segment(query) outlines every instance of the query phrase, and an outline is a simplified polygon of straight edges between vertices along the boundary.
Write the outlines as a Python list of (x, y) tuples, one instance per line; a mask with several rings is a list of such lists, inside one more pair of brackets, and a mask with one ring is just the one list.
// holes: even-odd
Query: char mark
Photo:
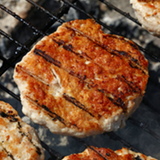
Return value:
[(28, 96), (25, 97), (32, 103), (36, 105), (41, 108), (43, 108), (46, 112), (47, 110), (48, 115), (52, 118), (53, 121), (58, 119), (59, 121), (65, 125), (66, 125), (63, 118), (62, 118), (55, 113), (50, 110), (49, 109), (48, 107), (44, 105), (40, 105), (38, 102), (38, 100), (34, 100), (32, 99)]
[(76, 124), (66, 123), (65, 120), (54, 112), (51, 111), (51, 109), (50, 111), (48, 107), (44, 105), (40, 105), (38, 102), (38, 100), (34, 100), (27, 96), (25, 97), (32, 103), (36, 105), (41, 108), (43, 108), (46, 112), (47, 110), (48, 115), (52, 118), (53, 121), (58, 120), (65, 125), (65, 126), (70, 127), (70, 125), (74, 126), (79, 129)]
[(86, 106), (82, 104), (74, 98), (70, 96), (69, 96), (65, 93), (64, 92), (63, 96), (66, 100), (70, 102), (79, 108), (86, 112), (93, 117), (94, 117), (94, 115), (88, 111), (89, 110), (85, 107)]
[(84, 57), (80, 55), (80, 54), (73, 51), (73, 46), (70, 44), (66, 45), (68, 44), (64, 44), (66, 43), (60, 39), (58, 39), (55, 37), (53, 37), (52, 40), (59, 45), (62, 45), (64, 49), (73, 53), (81, 58), (82, 58)]
[(61, 62), (58, 61), (54, 59), (49, 56), (43, 51), (35, 48), (34, 51), (34, 53), (40, 56), (46, 60), (47, 61), (54, 64), (55, 66), (60, 67), (61, 67)]
[(3, 141), (2, 144), (3, 150), (7, 155), (7, 156), (11, 158), (13, 160), (15, 160), (12, 154), (8, 151), (7, 150), (7, 149), (3, 147)]
[[(57, 119), (65, 125), (64, 119), (59, 116), (55, 113), (50, 110), (49, 109), (47, 106), (43, 105), (41, 105), (41, 109), (42, 108), (51, 114), (53, 114), (57, 117), (53, 118), (52, 116), (53, 119), (51, 120), (56, 120)], [(40, 106), (39, 103), (38, 105)], [(37, 102), (38, 104), (38, 101)]]
[(128, 84), (129, 87), (131, 88), (132, 92), (141, 94), (141, 89), (132, 82), (127, 80), (125, 77), (126, 76), (120, 75), (122, 76), (118, 76), (117, 79), (121, 81), (123, 81)]
[(15, 117), (19, 115), (13, 114), (8, 114), (3, 111), (1, 113), (0, 111), (0, 116), (4, 118), (6, 118), (11, 122), (17, 122), (18, 120), (19, 119)]

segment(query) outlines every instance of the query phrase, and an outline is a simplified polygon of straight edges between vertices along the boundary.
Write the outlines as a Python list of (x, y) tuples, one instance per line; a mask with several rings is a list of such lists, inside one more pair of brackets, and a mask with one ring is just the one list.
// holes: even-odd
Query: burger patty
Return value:
[(133, 8), (135, 12), (135, 14), (137, 18), (144, 28), (146, 29), (154, 35), (156, 36), (160, 36), (160, 1), (158, 0), (130, 0), (130, 4), (131, 3)]
[(106, 148), (99, 148), (91, 146), (91, 147), (84, 150), (83, 152), (69, 155), (70, 156), (65, 156), (62, 160), (93, 160), (156, 160), (156, 159), (149, 156), (147, 156), (143, 154), (134, 152), (126, 148), (124, 148), (114, 151), (110, 149)]
[(18, 115), (17, 111), (14, 109), (9, 104), (2, 101), (0, 101), (0, 159), (3, 160), (44, 160), (44, 151), (40, 143), (39, 139), (35, 130), (30, 126), (21, 120), (21, 119)]
[(85, 20), (76, 20), (64, 23), (52, 34), (45, 37), (35, 45), (32, 49), (16, 66), (14, 73), (14, 79), (18, 86), (21, 94), (21, 99), (23, 106), (23, 112), (33, 120), (34, 122), (47, 127), (54, 133), (82, 137), (98, 134), (108, 131), (114, 131), (124, 126), (126, 120), (136, 109), (139, 105), (144, 95), (148, 77), (148, 62), (138, 48), (132, 41), (116, 35), (106, 34), (102, 31), (101, 26), (91, 19)]

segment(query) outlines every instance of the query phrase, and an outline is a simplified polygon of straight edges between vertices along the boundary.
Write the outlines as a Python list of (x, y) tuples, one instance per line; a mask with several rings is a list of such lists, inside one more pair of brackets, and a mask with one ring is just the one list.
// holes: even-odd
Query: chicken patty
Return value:
[(32, 49), (16, 66), (14, 73), (14, 79), (18, 86), (21, 94), (21, 99), (23, 106), (23, 112), (33, 120), (34, 122), (49, 128), (52, 133), (67, 135), (82, 137), (99, 134), (105, 132), (114, 131), (125, 126), (125, 121), (136, 109), (139, 105), (143, 97), (148, 79), (148, 62), (135, 44), (131, 41), (120, 36), (108, 34), (106, 34), (102, 31), (101, 26), (91, 19), (85, 20), (76, 20), (64, 23), (53, 34), (46, 36), (35, 45)]

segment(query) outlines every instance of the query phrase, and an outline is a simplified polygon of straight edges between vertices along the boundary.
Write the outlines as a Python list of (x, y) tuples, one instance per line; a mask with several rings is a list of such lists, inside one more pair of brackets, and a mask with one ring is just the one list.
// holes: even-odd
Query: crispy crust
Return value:
[(54, 133), (72, 135), (82, 137), (102, 133), (105, 131), (113, 131), (124, 126), (126, 120), (135, 110), (141, 101), (144, 94), (148, 78), (148, 73), (147, 68), (148, 62), (140, 52), (134, 43), (121, 37), (113, 35), (109, 35), (102, 32), (99, 25), (92, 20), (88, 19), (89, 20), (77, 20), (65, 23), (54, 33), (45, 37), (39, 42), (35, 46), (16, 66), (14, 74), (14, 78), (20, 90), (23, 107), (23, 112), (31, 118), (35, 122), (46, 126)]
[(0, 101), (0, 131), (1, 129), (0, 136), (0, 158), (8, 160), (12, 159), (27, 160), (44, 160), (44, 151), (41, 145), (37, 134), (35, 130), (30, 126), (21, 120), (21, 119), (18, 115), (17, 111), (12, 108), (9, 104), (2, 101)]
[(134, 152), (126, 148), (124, 148), (114, 151), (110, 149), (106, 148), (99, 148), (91, 146), (91, 147), (84, 150), (83, 152), (75, 154), (70, 155), (63, 158), (62, 160), (82, 160), (80, 159), (87, 160), (95, 160), (93, 159), (100, 160), (105, 160), (103, 159), (112, 160), (135, 160), (137, 157), (137, 159), (148, 160), (156, 160), (156, 159), (149, 156), (148, 157), (143, 154)]

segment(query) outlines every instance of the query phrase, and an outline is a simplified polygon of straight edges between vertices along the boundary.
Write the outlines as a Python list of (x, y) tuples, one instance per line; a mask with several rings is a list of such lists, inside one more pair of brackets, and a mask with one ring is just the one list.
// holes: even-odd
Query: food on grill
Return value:
[(30, 126), (21, 120), (16, 110), (12, 108), (9, 104), (2, 101), (0, 101), (0, 159), (3, 160), (44, 160), (44, 152), (36, 133), (36, 131)]
[(144, 28), (151, 32), (153, 35), (160, 36), (160, 1), (158, 0), (130, 0), (130, 4), (131, 3), (133, 8), (135, 12), (135, 14), (137, 18)]
[(156, 160), (156, 159), (149, 156), (147, 156), (143, 154), (134, 152), (126, 148), (124, 148), (114, 151), (110, 149), (106, 148), (99, 148), (91, 146), (91, 147), (84, 150), (83, 152), (75, 154), (70, 155), (63, 158), (62, 160), (93, 160), (105, 160), (103, 159), (112, 160)]
[(136, 45), (131, 41), (122, 37), (110, 34), (106, 34), (102, 31), (101, 26), (91, 19), (85, 20), (76, 20), (65, 23), (60, 26), (57, 31), (50, 35), (45, 37), (35, 45), (31, 51), (17, 64), (14, 73), (14, 79), (18, 86), (21, 94), (21, 99), (23, 106), (23, 112), (33, 120), (34, 122), (47, 127), (54, 133), (82, 137), (99, 134), (108, 131), (114, 131), (124, 126), (126, 120), (136, 109), (139, 105), (145, 92), (145, 90), (148, 78), (148, 62), (138, 49)]

